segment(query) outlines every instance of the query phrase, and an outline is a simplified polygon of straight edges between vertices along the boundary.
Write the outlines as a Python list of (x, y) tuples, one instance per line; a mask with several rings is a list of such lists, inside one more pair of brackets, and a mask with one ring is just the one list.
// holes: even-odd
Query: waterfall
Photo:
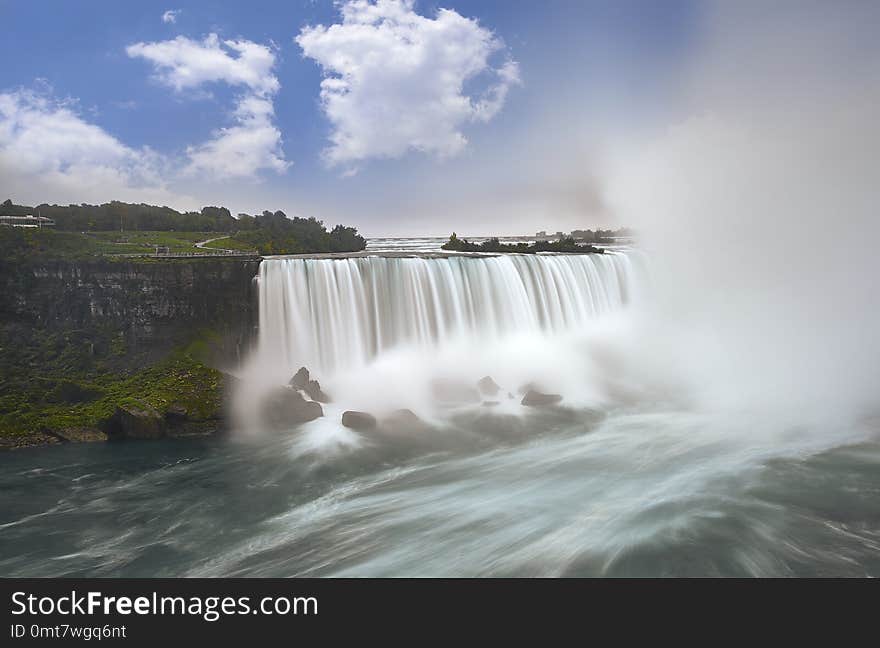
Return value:
[(291, 370), (303, 364), (325, 376), (346, 368), (363, 365), (388, 350), (405, 345), (435, 346), (440, 341), (463, 337), (473, 340), (496, 339), (509, 334), (554, 334), (574, 330), (602, 314), (619, 310), (632, 300), (637, 287), (639, 256), (633, 252), (584, 255), (527, 255), (420, 257), (387, 257), (371, 256), (336, 259), (279, 258), (266, 260), (261, 264), (259, 285), (260, 357)]

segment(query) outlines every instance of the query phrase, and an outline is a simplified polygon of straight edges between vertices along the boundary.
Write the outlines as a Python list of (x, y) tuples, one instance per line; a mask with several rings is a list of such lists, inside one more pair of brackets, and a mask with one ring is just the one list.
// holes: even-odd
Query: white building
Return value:
[(23, 216), (7, 215), (0, 215), (0, 225), (15, 227), (23, 227), (38, 228), (54, 226), (55, 222), (52, 219), (40, 216), (27, 215)]

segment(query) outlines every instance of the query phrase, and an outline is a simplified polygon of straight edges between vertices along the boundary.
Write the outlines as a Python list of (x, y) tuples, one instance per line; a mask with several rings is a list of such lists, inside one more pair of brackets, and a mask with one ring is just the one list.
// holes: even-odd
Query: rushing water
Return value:
[[(242, 410), (259, 401), (260, 392), (283, 385), (297, 367), (307, 365), (333, 399), (319, 420), (271, 434), (250, 423), (230, 439), (68, 446), (11, 452), (0, 457), (0, 575), (212, 575), (292, 576), (639, 575), (880, 575), (880, 448), (877, 419), (841, 416), (821, 423), (774, 416), (759, 411), (719, 412), (702, 406), (673, 373), (650, 368), (650, 358), (627, 353), (646, 289), (644, 259), (632, 250), (598, 256), (366, 256), (348, 259), (273, 259), (263, 263), (259, 280), (261, 327), (259, 347), (243, 371)], [(460, 402), (436, 397), (436, 381), (471, 388), (486, 374), (502, 387), (498, 394)], [(519, 404), (524, 382), (563, 396), (560, 406), (534, 409)], [(375, 431), (355, 432), (339, 424), (345, 409), (366, 409), (381, 419)], [(386, 416), (403, 407), (418, 417), (401, 426)]]
[(492, 340), (511, 334), (559, 334), (581, 328), (599, 316), (623, 308), (635, 286), (633, 255), (604, 254), (600, 255), (512, 255), (481, 257), (405, 258), (366, 257), (346, 259), (279, 259), (262, 263), (260, 275), (260, 350), (274, 366), (282, 359), (286, 372), (304, 364), (321, 375), (354, 365), (362, 365), (383, 352), (407, 344), (430, 346), (456, 338)]

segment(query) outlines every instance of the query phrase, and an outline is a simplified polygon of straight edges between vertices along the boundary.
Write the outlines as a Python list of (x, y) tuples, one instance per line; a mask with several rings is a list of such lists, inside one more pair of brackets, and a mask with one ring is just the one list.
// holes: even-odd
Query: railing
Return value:
[(207, 252), (164, 252), (158, 253), (154, 252), (132, 253), (104, 253), (100, 256), (122, 257), (129, 258), (182, 258), (205, 257), (248, 257), (257, 258), (261, 256), (256, 252), (235, 251), (229, 251)]

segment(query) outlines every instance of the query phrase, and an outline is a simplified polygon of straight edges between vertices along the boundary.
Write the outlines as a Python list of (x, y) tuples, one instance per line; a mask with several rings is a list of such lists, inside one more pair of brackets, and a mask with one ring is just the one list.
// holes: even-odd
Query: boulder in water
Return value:
[(472, 386), (451, 381), (445, 380), (436, 380), (432, 382), (432, 391), (434, 398), (438, 401), (449, 404), (457, 404), (476, 403), (480, 402), (481, 398), (479, 391)]
[(491, 376), (486, 376), (478, 381), (477, 385), (481, 393), (490, 396), (496, 396), (500, 390), (500, 387)]
[(301, 388), (309, 381), (310, 377), (310, 373), (308, 369), (303, 366), (298, 370), (290, 380), (289, 385), (294, 387)]
[(558, 403), (562, 400), (562, 396), (557, 394), (548, 394), (537, 391), (533, 389), (529, 389), (525, 394), (521, 402), (522, 405), (532, 407), (538, 407), (554, 405)]
[(288, 387), (280, 387), (275, 389), (266, 396), (261, 403), (265, 420), (271, 427), (280, 428), (307, 422), (323, 416), (323, 409), (319, 403), (307, 400), (296, 390)]
[(342, 425), (349, 428), (357, 430), (365, 430), (374, 428), (377, 424), (376, 418), (372, 415), (368, 413), (359, 411), (345, 411), (342, 416)]
[(149, 404), (137, 402), (117, 406), (114, 413), (102, 426), (109, 439), (157, 439), (165, 436), (165, 421), (158, 411)]
[(329, 398), (322, 390), (318, 381), (310, 379), (310, 375), (309, 370), (305, 367), (301, 367), (292, 378), (289, 383), (290, 386), (296, 389), (304, 391), (314, 402), (326, 403), (331, 402)]

